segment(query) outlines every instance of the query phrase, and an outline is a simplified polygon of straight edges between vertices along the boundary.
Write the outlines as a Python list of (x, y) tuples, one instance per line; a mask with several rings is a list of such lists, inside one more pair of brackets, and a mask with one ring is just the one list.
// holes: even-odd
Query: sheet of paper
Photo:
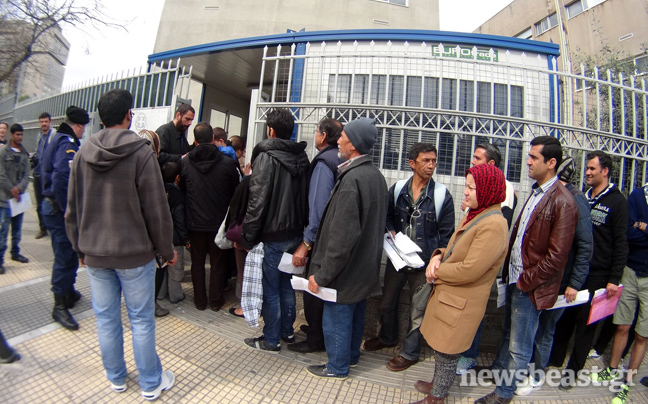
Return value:
[(594, 298), (595, 298), (602, 295), (607, 293), (607, 290), (605, 288), (601, 288), (601, 289), (596, 290), (594, 294)]
[(296, 267), (292, 264), (292, 258), (293, 258), (292, 254), (284, 253), (278, 266), (279, 270), (285, 273), (294, 274), (303, 274), (306, 266)]
[(548, 309), (549, 310), (568, 307), (574, 306), (587, 303), (589, 300), (590, 294), (588, 290), (582, 290), (577, 292), (576, 299), (573, 301), (568, 303), (566, 300), (564, 295), (559, 295), (556, 302), (554, 306)]
[(393, 240), (389, 237), (385, 236), (385, 241), (384, 239), (383, 247), (388, 257), (394, 266), (397, 271), (406, 266), (407, 264), (401, 257), (394, 247)]
[[(412, 240), (406, 235), (401, 232), (398, 232), (395, 237), (394, 240), (397, 247), (402, 253), (409, 254), (413, 253), (422, 252), (421, 248)], [(392, 233), (387, 232), (390, 234)]]
[(613, 314), (614, 314), (616, 308), (624, 287), (623, 285), (619, 285), (618, 292), (612, 297), (608, 299), (607, 296), (607, 290), (603, 293), (594, 297), (592, 301), (589, 315), (587, 325), (594, 323)]
[(10, 198), (9, 202), (11, 210), (12, 216), (13, 217), (25, 212), (32, 207), (32, 203), (31, 198), (29, 193), (24, 193), (20, 195), (20, 203), (14, 198)]
[(330, 288), (323, 287), (319, 287), (319, 292), (316, 294), (311, 292), (308, 288), (308, 280), (304, 278), (293, 276), (291, 279), (291, 283), (294, 290), (301, 290), (307, 292), (312, 295), (316, 296), (323, 300), (331, 302), (337, 302), (337, 290)]
[[(425, 264), (416, 252), (408, 253), (403, 252), (398, 246), (396, 242), (389, 231), (384, 236), (384, 240), (383, 247), (395, 268), (399, 270), (405, 266), (408, 266), (414, 268), (420, 268)], [(407, 240), (411, 241), (408, 237), (403, 235)], [(411, 246), (406, 246), (406, 248), (411, 248)], [(417, 248), (419, 247), (414, 244)]]
[(506, 288), (507, 286), (500, 277), (497, 280), (497, 288), (498, 292), (497, 303), (497, 308), (499, 308), (503, 307), (506, 303)]

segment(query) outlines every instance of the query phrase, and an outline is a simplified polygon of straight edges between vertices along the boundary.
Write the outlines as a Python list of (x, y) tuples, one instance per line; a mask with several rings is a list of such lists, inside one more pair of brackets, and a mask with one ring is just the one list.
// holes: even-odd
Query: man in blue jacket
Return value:
[[(307, 256), (314, 244), (321, 217), (338, 175), (337, 168), (343, 161), (338, 154), (337, 142), (341, 134), (343, 126), (340, 122), (332, 118), (325, 118), (318, 124), (315, 134), (315, 146), (319, 152), (314, 158), (310, 165), (309, 204), (309, 221), (304, 233), (302, 242), (293, 255), (293, 266), (305, 266)], [(304, 292), (303, 297), (305, 317), (308, 323), (306, 330), (307, 340), (289, 345), (289, 350), (301, 353), (306, 353), (324, 350), (324, 336), (322, 326), (323, 301), (317, 297)]]
[(43, 199), (41, 177), (42, 176), (41, 163), (46, 147), (57, 132), (51, 128), (51, 115), (45, 111), (39, 115), (39, 125), (42, 132), (37, 145), (37, 149), (31, 160), (33, 168), (33, 178), (34, 190), (36, 201), (36, 206), (40, 229), (34, 238), (39, 239), (45, 237), (47, 232), (44, 221), (42, 216), (41, 205)]
[[(426, 143), (416, 143), (409, 150), (409, 164), (414, 173), (410, 179), (397, 182), (389, 191), (389, 202), (386, 223), (387, 229), (394, 235), (401, 232), (411, 238), (422, 250), (419, 254), (424, 263), (420, 268), (405, 267), (397, 270), (389, 259), (385, 271), (383, 295), (380, 308), (380, 314), (382, 325), (379, 335), (366, 341), (363, 348), (367, 351), (375, 351), (388, 347), (395, 347), (398, 340), (398, 309), (399, 297), (405, 283), (409, 283), (409, 296), (411, 300), (415, 290), (426, 282), (425, 270), (432, 254), (436, 249), (446, 247), (454, 231), (455, 217), (452, 196), (446, 187), (432, 179), (437, 163), (437, 150), (434, 145)], [(418, 328), (413, 329), (410, 321), (409, 332), (404, 341), (400, 354), (391, 359), (386, 365), (389, 370), (401, 372), (419, 361), (421, 334)]]
[(52, 276), (51, 280), (55, 303), (52, 315), (53, 319), (69, 330), (78, 330), (79, 326), (68, 310), (82, 297), (74, 288), (78, 266), (78, 255), (74, 250), (66, 233), (64, 216), (67, 205), (68, 182), (70, 174), (70, 165), (80, 146), (79, 140), (85, 132), (85, 125), (89, 123), (89, 115), (84, 109), (74, 106), (69, 106), (66, 111), (66, 118), (45, 149), (40, 166), (42, 177), (42, 187), (43, 199), (41, 208), (45, 225), (50, 233), (54, 257)]

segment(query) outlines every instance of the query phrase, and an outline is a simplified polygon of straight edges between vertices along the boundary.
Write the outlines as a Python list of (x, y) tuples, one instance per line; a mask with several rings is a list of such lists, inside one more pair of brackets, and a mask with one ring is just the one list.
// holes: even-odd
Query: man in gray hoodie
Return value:
[(173, 266), (177, 258), (172, 241), (172, 220), (166, 199), (162, 178), (155, 154), (146, 140), (130, 130), (132, 116), (131, 109), (133, 101), (132, 95), (126, 90), (116, 89), (105, 93), (98, 102), (98, 112), (106, 129), (100, 131), (83, 144), (73, 161), (70, 175), (67, 208), (65, 219), (67, 233), (82, 266), (86, 264), (91, 286), (93, 307), (97, 320), (97, 331), (106, 374), (114, 391), (123, 392), (126, 388), (127, 367), (124, 360), (123, 337), (121, 314), (121, 292), (123, 291), (131, 324), (134, 356), (143, 397), (148, 400), (156, 400), (162, 391), (172, 387), (176, 378), (170, 370), (163, 371), (155, 346), (154, 294), (155, 250)]

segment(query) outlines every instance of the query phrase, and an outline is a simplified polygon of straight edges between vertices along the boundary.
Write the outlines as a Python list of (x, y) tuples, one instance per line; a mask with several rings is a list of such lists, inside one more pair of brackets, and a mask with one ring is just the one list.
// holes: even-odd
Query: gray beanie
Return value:
[(565, 182), (570, 182), (573, 176), (575, 167), (572, 157), (568, 156), (563, 158), (562, 162), (557, 171), (557, 175), (559, 180)]
[(368, 154), (378, 138), (378, 130), (375, 125), (375, 120), (370, 118), (363, 117), (352, 121), (345, 125), (343, 129), (352, 144), (360, 154)]

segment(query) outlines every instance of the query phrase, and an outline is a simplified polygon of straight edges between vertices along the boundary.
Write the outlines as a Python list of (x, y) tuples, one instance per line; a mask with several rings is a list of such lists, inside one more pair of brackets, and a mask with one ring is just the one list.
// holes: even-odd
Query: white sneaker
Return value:
[(161, 392), (169, 389), (173, 387), (175, 380), (175, 375), (169, 370), (167, 370), (162, 372), (160, 385), (155, 389), (148, 392), (142, 391), (142, 396), (147, 400), (151, 401), (155, 400), (160, 396)]
[(534, 377), (529, 376), (524, 379), (519, 383), (515, 392), (515, 395), (521, 396), (525, 396), (536, 390), (540, 389), (542, 383), (534, 380)]
[(596, 350), (592, 348), (589, 352), (587, 358), (590, 359), (595, 359), (600, 357), (601, 356)]
[[(110, 383), (113, 390), (118, 393), (122, 393), (126, 391), (127, 387), (126, 381), (123, 381), (125, 382), (121, 385), (118, 385), (111, 382)], [(107, 379), (107, 372), (108, 371), (104, 370), (104, 374), (106, 377)]]

